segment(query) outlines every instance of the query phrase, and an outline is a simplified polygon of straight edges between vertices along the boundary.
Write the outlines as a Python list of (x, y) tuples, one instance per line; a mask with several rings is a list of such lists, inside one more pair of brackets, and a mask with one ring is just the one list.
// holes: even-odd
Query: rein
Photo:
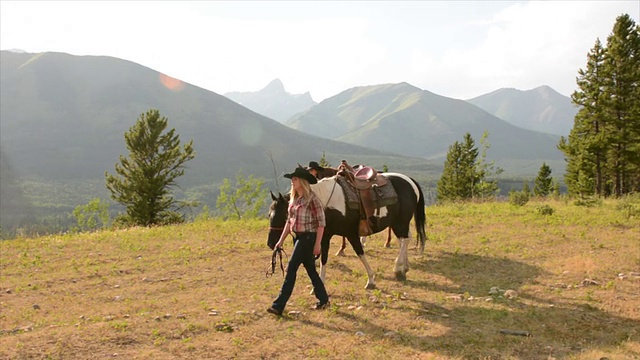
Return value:
[(276, 248), (275, 250), (274, 248), (272, 255), (270, 268), (266, 271), (266, 277), (268, 278), (272, 276), (275, 272), (276, 267), (278, 258), (279, 258), (280, 262), (280, 268), (284, 278), (284, 272), (285, 274), (282, 256), (285, 255), (285, 258), (287, 258), (287, 255), (285, 251), (281, 248)]
[(338, 181), (334, 179), (334, 181), (332, 189), (330, 194), (326, 202), (326, 205), (324, 207), (326, 208), (330, 202), (331, 199), (334, 193), (336, 186), (337, 182)]

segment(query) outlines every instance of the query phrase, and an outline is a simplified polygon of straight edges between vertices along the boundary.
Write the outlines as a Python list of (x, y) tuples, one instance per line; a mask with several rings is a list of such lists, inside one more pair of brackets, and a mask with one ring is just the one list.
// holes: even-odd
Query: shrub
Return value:
[(640, 216), (640, 194), (625, 196), (616, 206), (616, 210), (625, 212), (627, 217), (627, 218), (636, 217)]
[(541, 215), (551, 215), (554, 213), (554, 209), (551, 206), (547, 205), (541, 205), (536, 208), (537, 213)]
[(578, 206), (591, 207), (601, 206), (603, 201), (599, 198), (595, 196), (590, 196), (592, 197), (581, 197), (577, 199), (574, 201), (574, 205)]
[(514, 191), (512, 190), (509, 194), (509, 203), (513, 205), (519, 206), (523, 206), (524, 205), (528, 202), (530, 198), (530, 194), (528, 192), (522, 191)]

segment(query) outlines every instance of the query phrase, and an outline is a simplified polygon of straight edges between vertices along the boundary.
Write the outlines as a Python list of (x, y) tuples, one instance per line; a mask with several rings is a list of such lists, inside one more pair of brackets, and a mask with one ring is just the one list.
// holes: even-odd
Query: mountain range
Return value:
[(404, 155), (433, 159), (443, 159), (451, 144), (462, 139), (463, 135), (468, 131), (477, 142), (487, 130), (491, 147), (486, 155), (494, 160), (562, 160), (562, 155), (556, 147), (560, 137), (516, 127), (465, 101), (444, 97), (405, 83), (352, 88), (324, 101), (305, 112), (295, 116), (286, 123), (289, 127), (312, 134)]
[(284, 85), (281, 80), (275, 79), (264, 88), (255, 92), (233, 92), (225, 93), (224, 96), (251, 110), (282, 123), (296, 114), (307, 110), (317, 104), (311, 97), (309, 92), (302, 94), (291, 94), (285, 91)]
[[(323, 154), (330, 163), (337, 165), (342, 158), (353, 164), (362, 163), (406, 173), (432, 187), (439, 176), (448, 146), (469, 131), (478, 142), (484, 130), (489, 132), (489, 160), (493, 160), (513, 176), (534, 176), (543, 161), (561, 172), (562, 157), (555, 147), (559, 137), (519, 128), (468, 102), (439, 96), (406, 83), (377, 85), (352, 88), (314, 105), (308, 93), (300, 96), (287, 94), (281, 81), (275, 81), (265, 88), (263, 99), (269, 98), (268, 93), (279, 93), (282, 98), (294, 98), (302, 100), (290, 109), (286, 125), (239, 104), (248, 102), (237, 92), (236, 102), (226, 97), (170, 77), (136, 63), (106, 56), (79, 56), (50, 52), (36, 54), (0, 51), (0, 113), (1, 189), (0, 225), (5, 227), (5, 219), (18, 217), (15, 209), (23, 209), (25, 214), (39, 213), (32, 208), (45, 208), (52, 212), (69, 211), (95, 197), (108, 198), (104, 184), (105, 172), (114, 173), (114, 166), (121, 155), (128, 155), (124, 143), (124, 135), (140, 115), (150, 109), (158, 109), (184, 142), (193, 140), (196, 153), (180, 183), (184, 196), (214, 206), (218, 187), (224, 178), (233, 178), (241, 172), (265, 178), (270, 189), (281, 191), (289, 187), (280, 175), (297, 164), (320, 159)], [(5, 201), (9, 193), (14, 193), (10, 201)], [(283, 120), (287, 113), (279, 110)]]
[[(190, 197), (214, 207), (218, 187), (224, 178), (234, 179), (237, 174), (254, 175), (267, 179), (267, 187), (284, 192), (289, 185), (281, 175), (295, 167), (297, 163), (305, 164), (311, 160), (319, 160), (323, 154), (335, 165), (343, 158), (353, 163), (365, 163), (380, 167), (384, 164), (394, 164), (394, 168), (422, 176), (438, 173), (438, 167), (425, 159), (407, 157), (305, 134), (252, 111), (216, 93), (185, 83), (133, 62), (105, 56), (79, 56), (50, 52), (36, 54), (0, 51), (0, 135), (2, 170), (0, 184), (3, 196), (0, 206), (0, 227), (7, 228), (6, 219), (23, 217), (10, 215), (17, 209), (41, 209), (37, 213), (58, 214), (71, 211), (75, 206), (86, 203), (93, 197), (109, 198), (104, 185), (105, 172), (115, 173), (114, 166), (122, 155), (127, 156), (123, 135), (135, 124), (138, 117), (150, 109), (158, 109), (183, 142), (193, 140), (196, 157), (188, 163), (186, 173), (180, 180), (180, 188)], [(9, 202), (5, 195), (22, 191)], [(26, 199), (30, 204), (15, 203)]]

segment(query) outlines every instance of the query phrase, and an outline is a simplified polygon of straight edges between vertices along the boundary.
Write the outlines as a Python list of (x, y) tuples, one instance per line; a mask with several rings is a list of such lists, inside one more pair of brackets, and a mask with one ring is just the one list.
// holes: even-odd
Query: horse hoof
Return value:
[(391, 245), (387, 243), (387, 245), (386, 243), (384, 247), (386, 248), (390, 248), (391, 246)]
[(367, 283), (365, 287), (366, 290), (371, 290), (376, 289), (376, 285), (373, 283)]
[(395, 276), (396, 280), (401, 281), (406, 281), (406, 273), (404, 272), (395, 272)]
[(335, 255), (336, 256), (345, 256), (344, 252), (343, 250), (339, 250)]

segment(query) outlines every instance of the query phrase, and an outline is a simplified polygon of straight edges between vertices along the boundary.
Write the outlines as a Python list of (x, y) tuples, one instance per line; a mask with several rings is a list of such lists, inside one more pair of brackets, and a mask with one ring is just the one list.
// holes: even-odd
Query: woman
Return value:
[(284, 282), (279, 295), (267, 311), (273, 315), (281, 316), (294, 288), (298, 268), (302, 264), (305, 268), (314, 288), (314, 293), (318, 300), (314, 308), (318, 310), (327, 307), (329, 300), (325, 287), (315, 267), (315, 257), (321, 253), (321, 241), (326, 223), (324, 211), (320, 201), (310, 188), (310, 184), (314, 184), (318, 181), (309, 171), (302, 167), (297, 167), (293, 173), (285, 174), (284, 177), (291, 179), (291, 193), (288, 211), (288, 218), (279, 240), (275, 246), (276, 249), (281, 248), (284, 241), (290, 233), (294, 233), (294, 247), (290, 257)]

